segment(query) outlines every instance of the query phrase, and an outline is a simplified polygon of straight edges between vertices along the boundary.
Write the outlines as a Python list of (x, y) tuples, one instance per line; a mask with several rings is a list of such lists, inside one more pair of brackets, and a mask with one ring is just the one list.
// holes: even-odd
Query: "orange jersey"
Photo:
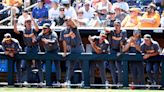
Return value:
[(122, 24), (121, 22), (122, 27), (136, 27), (138, 24), (140, 20), (140, 16), (135, 17), (127, 16), (126, 16), (122, 22)]
[(146, 19), (153, 18), (155, 19), (155, 22), (154, 23), (146, 22), (140, 22), (140, 26), (138, 27), (159, 27), (160, 23), (160, 16), (158, 12), (156, 11), (154, 14), (150, 15), (148, 15), (147, 11), (142, 17), (142, 19)]
[(23, 1), (22, 3), (22, 0), (5, 0), (6, 5), (11, 6), (12, 6), (17, 3), (18, 3), (18, 6), (22, 5)]

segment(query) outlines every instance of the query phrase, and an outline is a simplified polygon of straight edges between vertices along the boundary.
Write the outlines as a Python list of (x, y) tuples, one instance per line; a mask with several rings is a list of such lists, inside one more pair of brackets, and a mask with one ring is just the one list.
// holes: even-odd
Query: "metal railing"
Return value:
[[(13, 23), (13, 12), (11, 12), (10, 16), (2, 20), (0, 20), (0, 24), (1, 24), (9, 20), (10, 20), (10, 24), (12, 27)], [(24, 10), (28, 10), (36, 6), (38, 3), (36, 3), (28, 7), (24, 8)], [(7, 10), (11, 10), (11, 8), (13, 7), (9, 6), (8, 7), (1, 10), (0, 9), (0, 13), (2, 13)]]
[[(120, 29), (127, 30), (153, 30), (153, 32), (162, 33), (163, 33), (164, 29), (163, 27), (159, 27), (153, 28), (155, 27), (143, 28), (137, 28), (127, 27), (123, 27)], [(78, 30), (104, 30), (106, 28), (110, 30), (114, 30), (116, 28), (112, 27), (77, 27)], [(66, 28), (67, 27), (60, 26), (56, 26), (58, 27), (52, 27), (50, 28), (54, 30), (57, 31), (55, 30), (60, 31)], [(0, 26), (0, 29), (14, 29), (14, 27), (12, 26)], [(24, 27), (25, 26), (18, 26), (18, 29), (20, 29)], [(41, 25), (39, 28), (40, 29), (42, 29)]]
[[(61, 60), (59, 61), (68, 60), (79, 60), (83, 61), (82, 68), (84, 75), (84, 87), (90, 87), (89, 68), (89, 62), (95, 62), (89, 60), (108, 60), (106, 61), (113, 60), (119, 60), (123, 61), (123, 87), (127, 87), (129, 86), (128, 81), (128, 63), (132, 61), (136, 62), (140, 62), (143, 61), (143, 55), (139, 54), (131, 53), (124, 54), (126, 53), (112, 54), (95, 54), (89, 53), (73, 54), (69, 54), (65, 57), (62, 57), (62, 53), (55, 54), (55, 55), (51, 53), (52, 54), (48, 53), (40, 52), (37, 54), (32, 54), (34, 53), (27, 54), (24, 52), (20, 52), (20, 53), (15, 55), (14, 59), (20, 60), (24, 59), (25, 60), (30, 60), (34, 59), (41, 60), (45, 60), (46, 62), (46, 86), (52, 86), (51, 73), (51, 61), (54, 60)], [(162, 87), (164, 87), (164, 55), (162, 54), (160, 55), (147, 60), (148, 61), (152, 61), (161, 62), (162, 64), (162, 69), (161, 67), (162, 73), (161, 82)], [(13, 66), (14, 62), (8, 62), (8, 85), (14, 85), (13, 72)], [(0, 58), (3, 59), (7, 59), (11, 60), (14, 58), (9, 57), (4, 54), (4, 52), (0, 52)]]

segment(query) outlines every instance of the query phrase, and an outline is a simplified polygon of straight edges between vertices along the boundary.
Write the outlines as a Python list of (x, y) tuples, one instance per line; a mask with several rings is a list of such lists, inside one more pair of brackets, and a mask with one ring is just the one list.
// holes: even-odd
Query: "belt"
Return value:
[(77, 48), (75, 47), (79, 46), (83, 44), (81, 43), (77, 45), (72, 46), (74, 45), (70, 45), (72, 49), (73, 48)]
[(26, 46), (30, 48), (31, 48), (39, 46), (37, 45), (33, 45), (29, 46)]

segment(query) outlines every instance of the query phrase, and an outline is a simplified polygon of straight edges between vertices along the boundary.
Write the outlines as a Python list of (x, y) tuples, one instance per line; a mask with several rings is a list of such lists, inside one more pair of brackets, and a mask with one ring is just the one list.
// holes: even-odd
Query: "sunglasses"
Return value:
[(83, 14), (83, 12), (78, 12), (78, 14)]
[(64, 11), (64, 9), (60, 9), (60, 11)]
[(117, 27), (121, 25), (117, 24), (113, 25), (116, 26), (117, 26)]
[(26, 21), (26, 23), (31, 23), (30, 19), (29, 21)]
[(43, 28), (43, 30), (49, 29), (47, 28)]

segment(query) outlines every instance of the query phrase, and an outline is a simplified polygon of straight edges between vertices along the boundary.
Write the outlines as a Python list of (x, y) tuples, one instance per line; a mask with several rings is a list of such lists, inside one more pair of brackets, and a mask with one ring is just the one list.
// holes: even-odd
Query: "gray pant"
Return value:
[[(72, 76), (73, 76), (75, 65), (77, 65), (78, 62), (81, 68), (82, 64), (82, 61), (77, 60), (73, 60), (71, 61), (66, 61), (67, 68), (66, 75), (66, 81), (70, 80), (68, 81), (70, 81)], [(84, 79), (83, 75), (83, 71), (82, 74), (82, 81)]]
[(94, 84), (95, 80), (94, 76), (95, 78), (95, 72), (94, 72), (96, 68), (96, 65), (98, 65), (100, 73), (102, 84), (105, 84), (106, 79), (105, 68), (104, 61), (91, 61), (90, 64), (90, 80), (91, 84)]
[(59, 81), (61, 80), (61, 72), (60, 61), (54, 61), (55, 66), (56, 70), (55, 68), (56, 72), (56, 80)]
[(145, 84), (144, 73), (144, 67), (143, 62), (139, 61), (131, 61), (130, 63), (130, 67), (132, 78), (132, 82), (135, 84)]
[[(32, 69), (31, 67), (32, 63), (32, 61), (26, 61), (26, 65), (25, 63), (26, 67), (26, 70), (24, 72), (25, 76), (24, 77), (24, 81), (28, 81), (29, 79), (30, 73)], [(39, 81), (42, 82), (44, 81), (43, 74), (42, 65), (41, 61), (35, 61), (36, 63), (36, 67), (39, 71), (38, 72), (39, 77)]]
[[(109, 61), (110, 71), (111, 71), (112, 79), (114, 84), (118, 84), (122, 83), (122, 77), (123, 79), (122, 74), (123, 76), (122, 71), (122, 61)], [(118, 71), (118, 74), (115, 72)]]

